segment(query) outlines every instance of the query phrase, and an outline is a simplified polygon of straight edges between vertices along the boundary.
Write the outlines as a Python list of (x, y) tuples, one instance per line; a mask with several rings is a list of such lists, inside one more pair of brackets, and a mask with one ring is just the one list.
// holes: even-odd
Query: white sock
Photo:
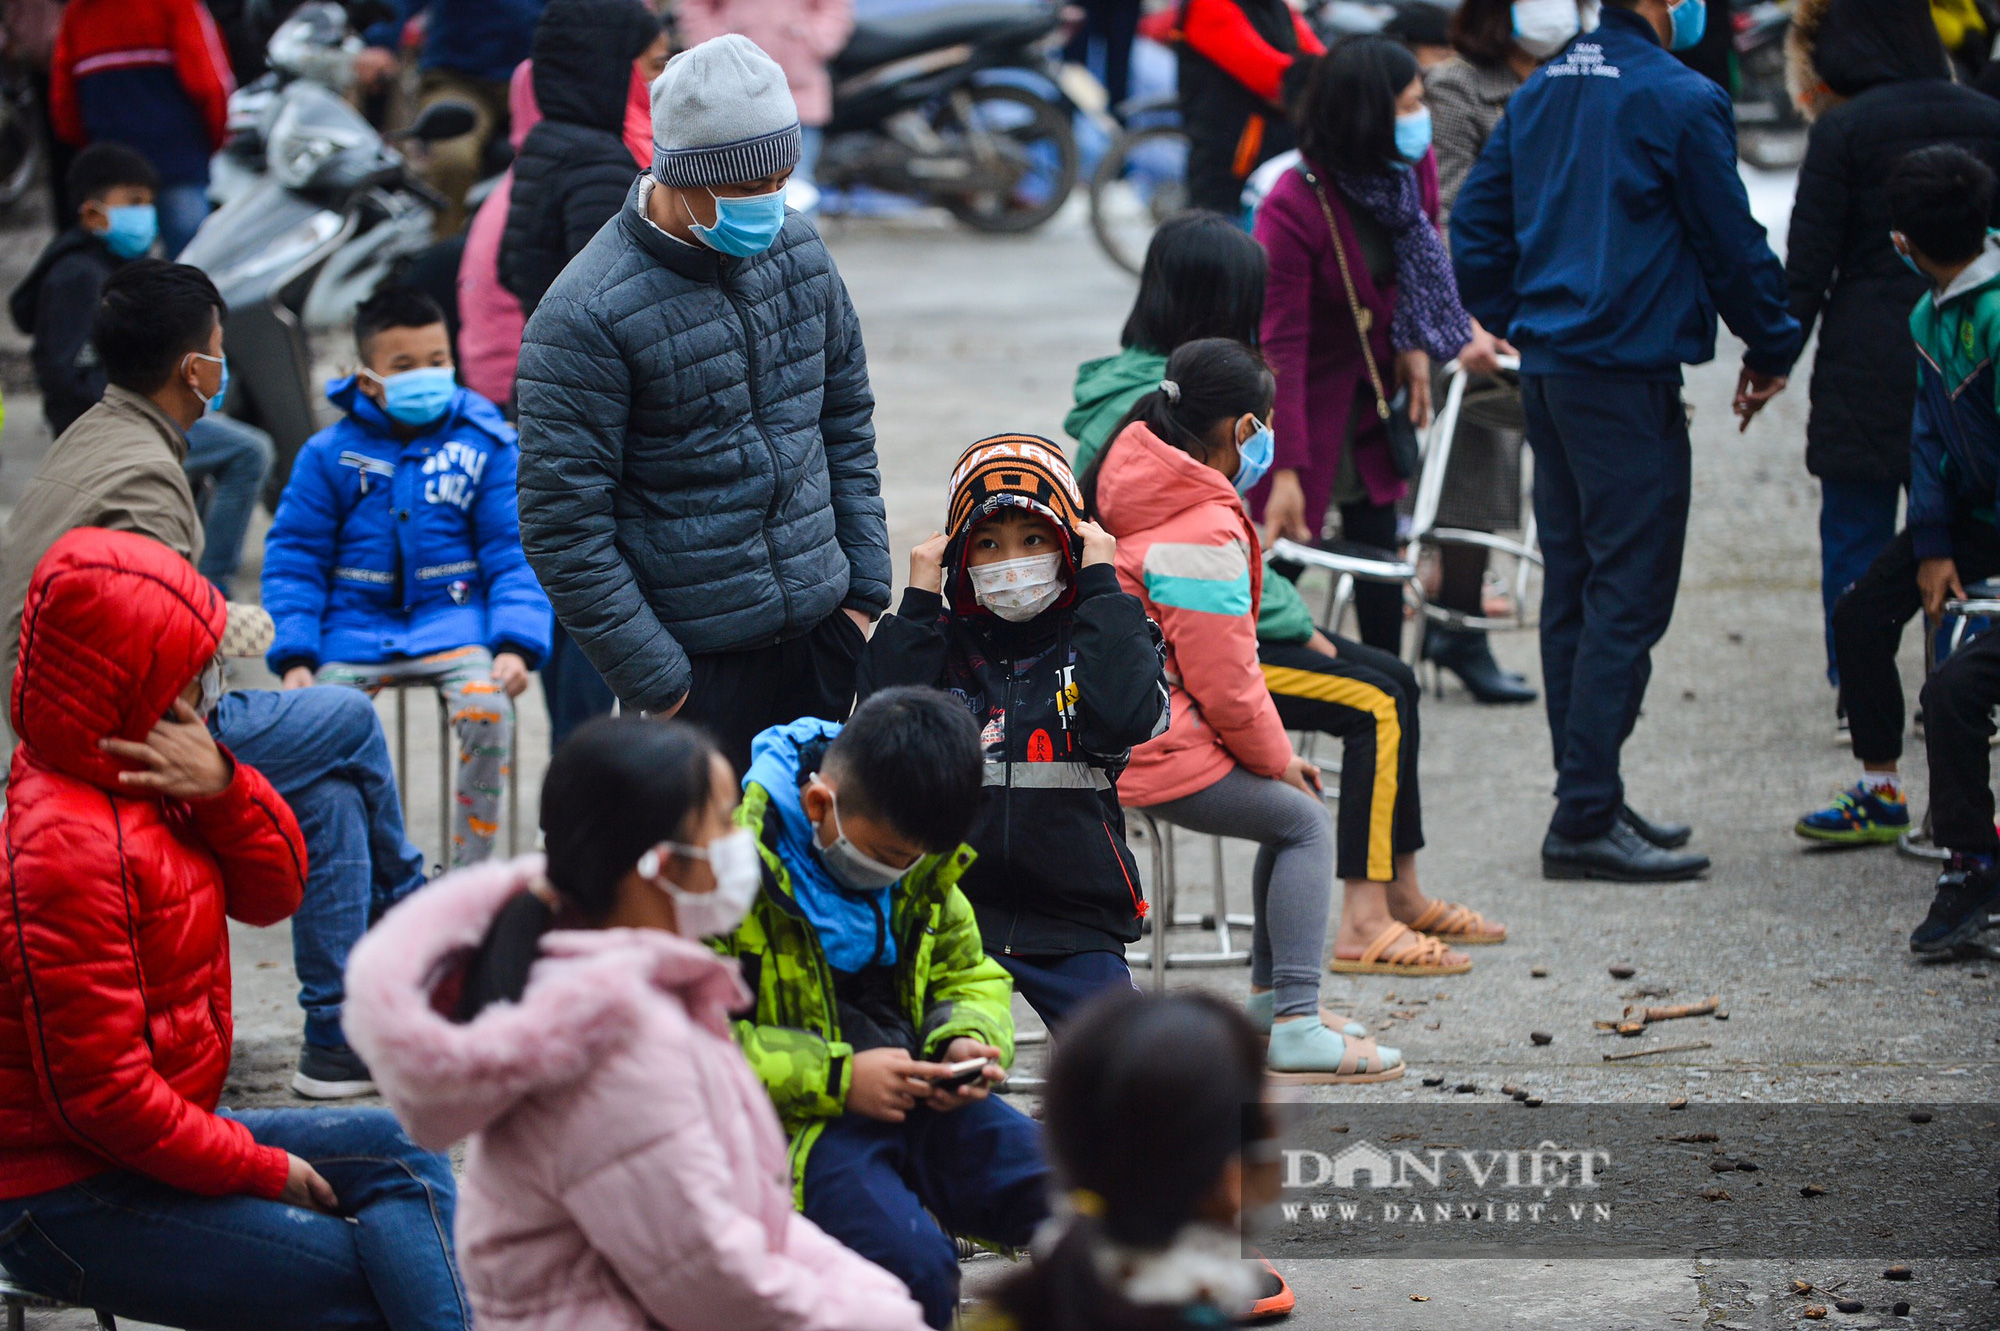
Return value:
[(1900, 790), (1898, 774), (1894, 772), (1877, 772), (1864, 770), (1861, 776), (1861, 785), (1871, 792), (1883, 792), (1896, 793)]

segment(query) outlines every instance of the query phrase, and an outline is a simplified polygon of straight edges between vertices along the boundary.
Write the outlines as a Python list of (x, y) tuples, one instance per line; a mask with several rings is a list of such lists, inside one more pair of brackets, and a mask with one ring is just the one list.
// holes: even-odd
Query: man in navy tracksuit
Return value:
[(1454, 206), (1450, 239), (1465, 308), (1520, 348), (1528, 439), (1536, 454), (1534, 501), (1545, 568), (1541, 643), (1559, 803), (1542, 851), (1547, 877), (1659, 881), (1692, 878), (1707, 869), (1707, 857), (1679, 851), (1691, 829), (1644, 820), (1624, 802), (1618, 755), (1637, 718), (1650, 673), (1650, 650), (1666, 631), (1676, 595), (1690, 496), (1690, 444), (1681, 394), (1682, 366), (1712, 359), (1718, 311), (1747, 345), (1734, 406), (1744, 425), (1782, 386), (1802, 336), (1789, 311), (1784, 271), (1750, 212), (1738, 170), (1728, 94), (1668, 54), (1700, 39), (1704, 0), (1605, 0), (1599, 29), (1574, 39), (1516, 92)]

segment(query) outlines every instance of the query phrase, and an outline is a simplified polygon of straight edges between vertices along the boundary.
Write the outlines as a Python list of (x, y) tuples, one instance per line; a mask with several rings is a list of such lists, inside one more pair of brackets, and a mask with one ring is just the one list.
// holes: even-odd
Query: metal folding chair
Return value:
[[(4, 1305), (7, 1331), (25, 1331), (27, 1310), (66, 1311), (78, 1306), (36, 1293), (16, 1283), (4, 1270), (0, 1270), (0, 1305)], [(106, 1331), (116, 1331), (116, 1321), (112, 1315), (101, 1310), (93, 1310), (98, 1326)]]
[[(1210, 968), (1249, 964), (1249, 949), (1235, 946), (1231, 930), (1252, 928), (1254, 921), (1250, 915), (1228, 913), (1223, 868), (1222, 837), (1213, 837), (1213, 913), (1177, 912), (1178, 883), (1172, 824), (1145, 809), (1128, 808), (1126, 812), (1148, 843), (1151, 853), (1150, 906), (1146, 922), (1152, 939), (1149, 948), (1128, 950), (1128, 965), (1150, 968), (1154, 989), (1163, 990), (1167, 968)], [(1213, 949), (1171, 952), (1168, 936), (1175, 929), (1211, 931), (1216, 936)]]
[[(396, 733), (396, 773), (403, 817), (407, 830), (410, 812), (410, 776), (406, 694), (412, 690), (428, 693), (437, 701), (439, 767), (438, 771), (439, 851), (436, 862), (441, 871), (451, 864), (454, 789), (456, 785), (453, 770), (456, 747), (448, 708), (432, 683), (412, 680), (387, 685), (395, 691)], [(505, 783), (507, 794), (506, 837), (507, 854), (510, 858), (518, 854), (520, 820), (519, 805), (518, 755), (520, 727), (517, 707), (515, 721), (510, 733), (510, 748)]]

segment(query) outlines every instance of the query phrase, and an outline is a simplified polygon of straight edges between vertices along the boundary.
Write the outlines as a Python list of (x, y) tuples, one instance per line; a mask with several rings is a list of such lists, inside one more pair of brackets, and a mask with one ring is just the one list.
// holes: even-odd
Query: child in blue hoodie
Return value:
[(389, 684), (420, 680), (436, 686), (450, 713), (461, 749), (452, 854), (454, 868), (490, 855), (513, 726), (513, 705), (551, 643), (552, 610), (521, 549), (516, 502), (517, 434), (488, 399), (457, 385), (443, 313), (429, 297), (411, 287), (387, 286), (359, 306), (354, 324), (361, 369), (329, 385), (328, 396), (347, 416), (314, 436), (300, 450), (266, 542), (262, 600), (278, 626), (268, 662), (287, 688), (339, 683), (372, 691)]

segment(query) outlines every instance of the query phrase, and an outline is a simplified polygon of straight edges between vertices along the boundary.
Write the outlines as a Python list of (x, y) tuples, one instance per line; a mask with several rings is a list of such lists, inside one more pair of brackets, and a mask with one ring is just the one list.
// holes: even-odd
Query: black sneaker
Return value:
[(368, 1068), (350, 1046), (323, 1046), (307, 1043), (302, 1048), (298, 1070), (292, 1082), (293, 1091), (302, 1097), (318, 1100), (342, 1099), (375, 1094), (377, 1087)]
[(1987, 926), (1989, 915), (2000, 903), (2000, 868), (1965, 868), (1956, 855), (1950, 867), (1940, 875), (1927, 917), (1910, 935), (1911, 951), (1921, 954), (1947, 953), (1974, 941)]

